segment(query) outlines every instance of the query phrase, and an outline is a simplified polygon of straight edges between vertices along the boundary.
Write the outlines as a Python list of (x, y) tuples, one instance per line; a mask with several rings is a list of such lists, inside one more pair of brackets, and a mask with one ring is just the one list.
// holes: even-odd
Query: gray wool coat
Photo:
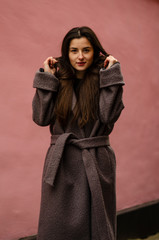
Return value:
[[(99, 105), (99, 114), (98, 119), (94, 123), (90, 122), (82, 130), (75, 122), (74, 124), (69, 122), (65, 129), (62, 128), (56, 119), (53, 121), (55, 101), (58, 93), (59, 81), (55, 76), (49, 73), (38, 71), (35, 76), (33, 87), (37, 89), (33, 101), (33, 119), (35, 123), (41, 126), (46, 126), (50, 125), (51, 139), (50, 146), (47, 153), (45, 161), (42, 179), (42, 195), (37, 240), (112, 240), (116, 239), (116, 205), (115, 182), (116, 161), (114, 152), (111, 147), (109, 141), (109, 136), (113, 129), (115, 123), (124, 107), (122, 99), (122, 95), (123, 91), (122, 87), (124, 84), (119, 63), (115, 63), (110, 69), (101, 69), (99, 73), (100, 88)], [(76, 103), (76, 96), (74, 92), (72, 100), (72, 110)]]

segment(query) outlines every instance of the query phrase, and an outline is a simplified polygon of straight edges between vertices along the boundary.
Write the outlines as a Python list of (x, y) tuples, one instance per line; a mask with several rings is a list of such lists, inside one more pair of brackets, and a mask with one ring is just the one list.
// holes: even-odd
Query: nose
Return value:
[(79, 51), (79, 54), (78, 59), (81, 60), (84, 58), (83, 55), (82, 51)]

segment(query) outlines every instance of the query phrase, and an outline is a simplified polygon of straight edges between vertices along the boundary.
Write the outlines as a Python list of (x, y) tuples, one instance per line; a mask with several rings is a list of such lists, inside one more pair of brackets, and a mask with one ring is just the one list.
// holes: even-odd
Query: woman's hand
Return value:
[(109, 68), (115, 63), (119, 61), (112, 56), (110, 55), (105, 59), (104, 64), (104, 68), (108, 69)]
[(44, 64), (44, 72), (48, 72), (52, 74), (55, 74), (56, 70), (56, 66), (54, 65), (58, 62), (55, 58), (51, 57), (49, 57), (44, 61), (43, 66)]

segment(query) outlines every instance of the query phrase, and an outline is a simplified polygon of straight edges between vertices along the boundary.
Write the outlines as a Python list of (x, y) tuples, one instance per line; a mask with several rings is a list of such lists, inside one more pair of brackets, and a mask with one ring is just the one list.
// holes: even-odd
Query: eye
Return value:
[(91, 50), (88, 49), (84, 49), (84, 52), (87, 53)]
[(77, 49), (71, 49), (70, 52), (75, 53), (77, 52)]

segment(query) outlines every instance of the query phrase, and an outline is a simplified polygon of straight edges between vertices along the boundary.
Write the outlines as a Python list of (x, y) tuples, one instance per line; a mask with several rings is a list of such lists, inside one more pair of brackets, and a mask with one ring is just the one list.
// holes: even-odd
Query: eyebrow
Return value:
[[(91, 49), (93, 47), (86, 46), (88, 47), (84, 47), (83, 49)], [(70, 49), (79, 49), (75, 47), (74, 47), (70, 47)]]

